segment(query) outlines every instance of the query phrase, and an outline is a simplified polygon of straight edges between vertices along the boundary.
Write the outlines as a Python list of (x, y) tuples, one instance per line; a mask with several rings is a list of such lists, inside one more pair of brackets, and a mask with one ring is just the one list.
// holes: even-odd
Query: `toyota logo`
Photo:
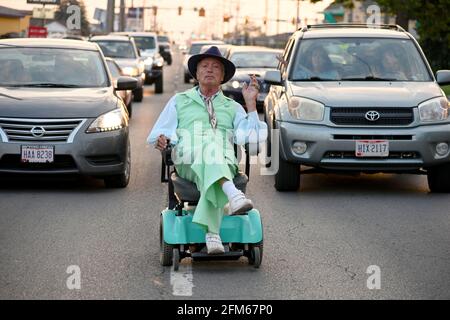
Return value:
[(45, 133), (46, 132), (44, 128), (42, 127), (38, 127), (36, 126), (31, 129), (31, 133), (34, 137), (38, 138), (43, 136)]
[(365, 118), (369, 121), (377, 121), (380, 117), (380, 113), (376, 111), (368, 111), (367, 113), (366, 111)]

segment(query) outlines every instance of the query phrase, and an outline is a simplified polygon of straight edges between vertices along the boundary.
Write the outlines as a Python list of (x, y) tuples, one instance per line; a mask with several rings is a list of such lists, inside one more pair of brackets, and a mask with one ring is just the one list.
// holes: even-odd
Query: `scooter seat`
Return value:
[[(192, 203), (197, 203), (200, 197), (200, 194), (194, 182), (182, 178), (177, 174), (175, 170), (171, 175), (171, 179), (174, 187), (174, 192), (181, 201)], [(236, 187), (240, 190), (245, 193), (246, 189), (246, 186), (248, 182), (248, 177), (243, 172), (239, 171), (233, 180)]]

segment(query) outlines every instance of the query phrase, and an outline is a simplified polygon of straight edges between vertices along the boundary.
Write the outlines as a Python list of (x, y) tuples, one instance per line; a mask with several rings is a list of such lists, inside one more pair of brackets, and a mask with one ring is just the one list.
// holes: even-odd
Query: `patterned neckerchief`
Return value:
[(215, 129), (216, 129), (217, 125), (216, 113), (215, 113), (212, 100), (220, 94), (220, 90), (212, 96), (211, 97), (207, 97), (202, 94), (199, 87), (198, 87), (197, 91), (203, 100), (206, 108), (209, 115), (209, 120), (212, 128)]

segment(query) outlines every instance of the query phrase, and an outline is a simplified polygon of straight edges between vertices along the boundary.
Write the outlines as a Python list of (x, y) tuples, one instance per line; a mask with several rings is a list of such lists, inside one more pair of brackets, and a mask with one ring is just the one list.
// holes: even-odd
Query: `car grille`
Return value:
[(24, 119), (0, 118), (0, 129), (2, 129), (7, 138), (7, 141), (12, 142), (72, 142), (68, 139), (74, 131), (79, 129), (80, 125), (85, 121), (82, 119)]
[(356, 159), (360, 160), (369, 159), (420, 159), (421, 157), (419, 153), (418, 152), (410, 151), (393, 152), (389, 152), (389, 155), (386, 157), (356, 157), (355, 152), (353, 151), (329, 151), (325, 153), (324, 158), (327, 159), (351, 159), (355, 160)]
[[(414, 120), (413, 108), (384, 108), (350, 107), (332, 107), (330, 117), (332, 123), (339, 125), (353, 125), (376, 126), (382, 125), (383, 126), (397, 126), (395, 125), (405, 126), (411, 124)], [(370, 111), (375, 111), (379, 113), (379, 119), (375, 121), (370, 121), (366, 119), (366, 113)]]

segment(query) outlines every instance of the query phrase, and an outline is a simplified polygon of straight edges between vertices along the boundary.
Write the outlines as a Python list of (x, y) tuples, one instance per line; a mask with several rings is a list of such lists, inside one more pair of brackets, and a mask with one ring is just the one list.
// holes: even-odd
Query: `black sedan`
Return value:
[(245, 107), (245, 102), (241, 93), (243, 84), (250, 82), (250, 76), (255, 74), (260, 86), (260, 93), (257, 98), (257, 107), (258, 111), (261, 111), (263, 107), (265, 97), (269, 91), (270, 86), (263, 81), (266, 71), (276, 69), (279, 61), (276, 57), (282, 53), (281, 50), (262, 47), (248, 46), (233, 46), (229, 51), (227, 58), (235, 64), (236, 68), (236, 72), (233, 78), (222, 86), (223, 94), (238, 102)]

